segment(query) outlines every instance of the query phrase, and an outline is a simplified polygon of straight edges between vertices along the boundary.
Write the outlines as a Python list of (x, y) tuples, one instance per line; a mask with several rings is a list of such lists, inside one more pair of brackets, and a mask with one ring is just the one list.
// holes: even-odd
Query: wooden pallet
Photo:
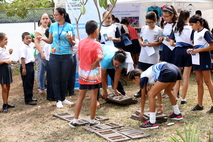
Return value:
[(108, 98), (105, 100), (108, 102), (119, 104), (124, 105), (130, 104), (134, 104), (138, 102), (138, 101), (128, 96), (119, 95), (109, 94), (108, 93)]
[(110, 129), (123, 127), (124, 126), (118, 123), (112, 122), (109, 123), (96, 125), (95, 126), (91, 126), (83, 127), (84, 130), (91, 132), (93, 132), (101, 130)]

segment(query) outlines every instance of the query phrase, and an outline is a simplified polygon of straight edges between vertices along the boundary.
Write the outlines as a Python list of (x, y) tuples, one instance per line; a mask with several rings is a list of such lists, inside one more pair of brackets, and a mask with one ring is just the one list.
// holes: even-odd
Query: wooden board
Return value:
[(133, 98), (126, 96), (120, 95), (108, 94), (108, 98), (105, 100), (108, 102), (119, 104), (124, 105), (130, 104), (134, 104), (138, 102), (138, 101), (133, 99)]
[(91, 132), (99, 131), (100, 130), (110, 129), (122, 127), (124, 126), (118, 123), (112, 122), (109, 123), (96, 125), (95, 126), (91, 126), (83, 127), (84, 130)]

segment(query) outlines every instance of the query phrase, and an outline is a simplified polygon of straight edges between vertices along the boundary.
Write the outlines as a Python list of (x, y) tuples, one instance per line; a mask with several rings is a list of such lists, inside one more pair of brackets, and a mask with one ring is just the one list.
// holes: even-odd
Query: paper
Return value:
[(149, 57), (150, 56), (152, 55), (156, 52), (155, 51), (153, 47), (151, 47), (145, 46), (147, 47), (143, 47), (147, 53)]
[(191, 54), (192, 58), (192, 64), (195, 65), (200, 65), (200, 57), (199, 53), (195, 53), (197, 54)]
[(170, 45), (170, 42), (169, 42), (164, 39), (162, 43), (166, 45), (166, 46), (170, 48), (171, 51), (173, 51), (175, 47)]

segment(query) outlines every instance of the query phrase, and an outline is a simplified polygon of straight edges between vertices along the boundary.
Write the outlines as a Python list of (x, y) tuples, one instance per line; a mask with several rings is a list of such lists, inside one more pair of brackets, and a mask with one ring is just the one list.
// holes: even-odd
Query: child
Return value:
[(96, 43), (95, 39), (98, 35), (98, 26), (96, 22), (92, 20), (87, 22), (85, 28), (88, 35), (88, 37), (80, 41), (78, 47), (79, 68), (79, 78), (80, 90), (76, 103), (74, 119), (68, 124), (73, 128), (74, 128), (79, 125), (78, 124), (78, 119), (82, 105), (82, 103), (85, 97), (87, 90), (91, 90), (90, 95), (91, 102), (90, 105), (90, 126), (100, 124), (100, 122), (95, 120), (96, 107), (97, 101), (97, 94), (99, 87), (100, 89), (101, 77), (99, 63), (103, 58), (101, 45), (97, 42)]
[(160, 61), (165, 61), (171, 63), (173, 63), (173, 51), (174, 47), (172, 46), (170, 46), (170, 42), (169, 35), (170, 35), (172, 30), (176, 23), (178, 16), (176, 11), (174, 7), (171, 5), (172, 6), (168, 6), (163, 9), (163, 17), (165, 22), (163, 28), (163, 47), (160, 57)]
[[(148, 95), (150, 111), (150, 117), (149, 121), (144, 122), (141, 126), (138, 126), (142, 129), (150, 129), (159, 128), (158, 124), (156, 124), (155, 101), (155, 97), (164, 89), (167, 94), (169, 97), (174, 110), (174, 112), (169, 115), (170, 118), (174, 120), (179, 120), (183, 119), (176, 102), (176, 100), (173, 94), (172, 93), (172, 89), (174, 86), (176, 81), (181, 79), (181, 74), (179, 70), (175, 65), (166, 62), (163, 62), (155, 64), (142, 73), (141, 74), (141, 70), (137, 69), (134, 70), (129, 73), (129, 79), (136, 84), (140, 86), (142, 94), (141, 101), (141, 111), (140, 116), (141, 120), (144, 113), (145, 98), (146, 90), (146, 86), (149, 84), (154, 84), (152, 88), (149, 90)], [(159, 107), (162, 107), (161, 103)]]
[(22, 40), (24, 44), (20, 49), (19, 52), (19, 61), (21, 65), (20, 67), (20, 71), (23, 84), (23, 88), (24, 94), (25, 103), (28, 105), (37, 105), (36, 101), (31, 97), (33, 97), (33, 93), (34, 75), (34, 63), (35, 59), (33, 54), (34, 52), (33, 48), (29, 46), (32, 41), (32, 38), (28, 32), (24, 32), (22, 35)]
[(8, 99), (9, 95), (10, 85), (12, 82), (12, 73), (10, 65), (11, 63), (10, 58), (10, 54), (12, 54), (12, 49), (7, 50), (6, 47), (6, 46), (8, 42), (8, 38), (5, 33), (0, 33), (0, 82), (2, 89), (3, 108), (3, 112), (8, 112), (8, 108), (13, 108), (16, 106), (8, 104)]
[[(140, 35), (139, 42), (141, 46), (141, 49), (139, 59), (138, 68), (144, 71), (154, 64), (158, 63), (159, 59), (159, 45), (160, 45), (162, 41), (159, 41), (159, 39), (162, 35), (162, 31), (160, 27), (156, 26), (155, 24), (157, 21), (157, 15), (152, 11), (146, 14), (146, 25), (142, 27)], [(135, 97), (140, 97), (141, 95), (140, 91), (139, 93), (135, 94)], [(148, 55), (148, 50), (152, 48), (153, 49), (153, 53), (149, 53)]]
[[(192, 48), (192, 44), (191, 37), (193, 33), (192, 30), (191, 26), (188, 25), (189, 18), (190, 14), (187, 10), (184, 10), (180, 12), (179, 18), (176, 26), (172, 32), (170, 36), (170, 42), (171, 46), (174, 46), (174, 41), (176, 41), (176, 43), (174, 51), (174, 57), (173, 62), (181, 71), (183, 68), (183, 77), (182, 92), (181, 90), (182, 95), (181, 104), (186, 104), (187, 102), (185, 98), (186, 98), (187, 88), (188, 90), (188, 84), (192, 66), (191, 57), (190, 55), (186, 53), (186, 50), (190, 48)], [(174, 88), (174, 94), (177, 99), (177, 94), (180, 88), (180, 81), (177, 81), (177, 82)]]
[[(187, 52), (189, 55), (191, 52), (192, 56), (192, 60), (193, 68), (195, 71), (196, 75), (196, 79), (198, 87), (198, 104), (190, 111), (196, 111), (205, 109), (203, 107), (202, 101), (203, 101), (204, 90), (203, 81), (204, 81), (208, 88), (212, 101), (213, 103), (213, 86), (211, 78), (211, 74), (210, 72), (212, 64), (211, 63), (211, 56), (210, 51), (213, 50), (213, 39), (209, 30), (209, 27), (207, 21), (199, 16), (200, 15), (195, 15), (190, 18), (189, 22), (195, 32), (194, 33), (194, 39), (193, 37), (194, 44), (194, 48), (192, 49), (188, 49)], [(213, 113), (213, 105), (211, 108), (207, 113)]]

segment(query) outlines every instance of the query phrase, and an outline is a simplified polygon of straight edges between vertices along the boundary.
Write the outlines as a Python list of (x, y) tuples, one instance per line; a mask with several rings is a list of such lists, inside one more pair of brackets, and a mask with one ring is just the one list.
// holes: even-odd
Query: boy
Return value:
[[(183, 119), (176, 102), (176, 100), (173, 94), (172, 93), (172, 89), (175, 85), (176, 81), (181, 79), (181, 74), (179, 70), (175, 65), (166, 62), (163, 62), (155, 64), (142, 73), (140, 69), (136, 69), (130, 72), (128, 77), (131, 81), (140, 86), (142, 95), (141, 100), (141, 109), (140, 118), (141, 120), (144, 113), (145, 98), (146, 90), (146, 86), (150, 84), (154, 84), (152, 88), (149, 90), (148, 95), (149, 102), (150, 106), (150, 117), (149, 121), (144, 122), (141, 126), (138, 126), (142, 129), (152, 129), (160, 127), (156, 123), (156, 115), (155, 110), (156, 106), (155, 102), (155, 98), (164, 88), (166, 93), (169, 97), (174, 110), (174, 112), (169, 115), (170, 118), (174, 120), (179, 120)], [(160, 105), (159, 103), (159, 107), (162, 107), (161, 103)]]
[(22, 46), (19, 51), (19, 61), (21, 65), (20, 67), (20, 71), (23, 84), (23, 88), (24, 94), (25, 103), (28, 105), (35, 105), (37, 104), (35, 99), (31, 98), (33, 97), (33, 92), (34, 74), (34, 62), (35, 60), (34, 55), (34, 51), (32, 47), (30, 47), (30, 43), (32, 42), (32, 38), (28, 32), (24, 32), (22, 35), (22, 40), (24, 44)]
[(93, 118), (95, 118), (97, 99), (97, 94), (99, 87), (100, 89), (101, 78), (99, 62), (103, 59), (102, 47), (101, 46), (95, 39), (98, 35), (98, 26), (96, 22), (92, 20), (87, 22), (85, 26), (86, 32), (88, 35), (88, 37), (80, 41), (78, 47), (79, 68), (79, 80), (80, 88), (79, 86), (80, 91), (76, 102), (75, 113), (74, 118), (69, 124), (70, 127), (74, 128), (79, 125), (78, 124), (78, 119), (82, 105), (84, 99), (86, 94), (87, 90), (91, 90), (90, 93), (90, 97), (91, 101), (90, 106), (90, 126), (97, 125), (101, 123)]

